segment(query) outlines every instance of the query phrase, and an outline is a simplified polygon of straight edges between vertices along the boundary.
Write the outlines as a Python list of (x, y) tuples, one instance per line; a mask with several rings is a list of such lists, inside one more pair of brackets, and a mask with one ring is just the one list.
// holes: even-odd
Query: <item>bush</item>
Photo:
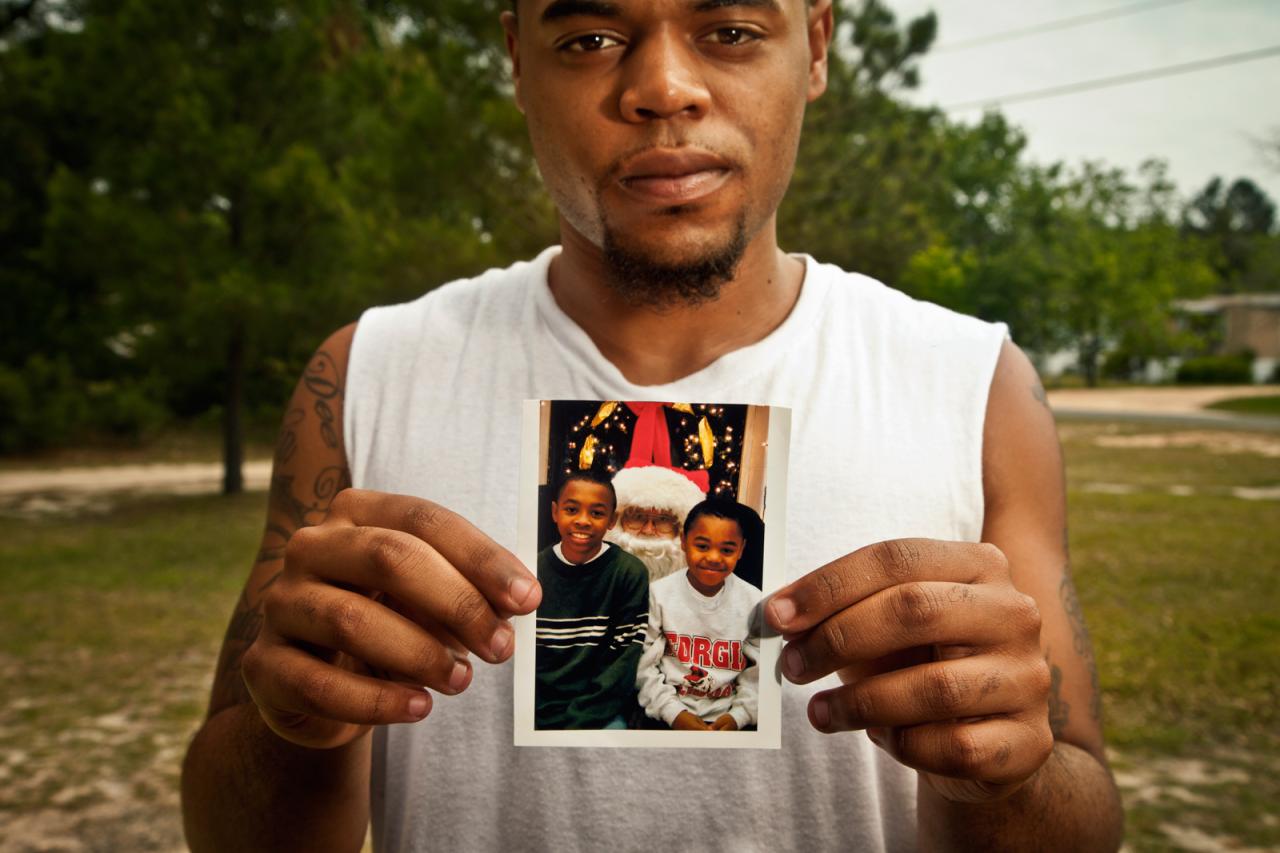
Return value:
[(1252, 357), (1248, 355), (1232, 355), (1230, 356), (1205, 356), (1188, 359), (1179, 366), (1175, 381), (1180, 384), (1252, 384)]
[(1126, 381), (1131, 381), (1140, 377), (1145, 360), (1129, 349), (1121, 347), (1111, 351), (1104, 357), (1101, 367), (1101, 375), (1106, 379)]
[(68, 360), (61, 356), (51, 358), (38, 354), (32, 356), (17, 370), (0, 365), (0, 453), (38, 449), (67, 442), (83, 426), (90, 410), (82, 385), (76, 378)]

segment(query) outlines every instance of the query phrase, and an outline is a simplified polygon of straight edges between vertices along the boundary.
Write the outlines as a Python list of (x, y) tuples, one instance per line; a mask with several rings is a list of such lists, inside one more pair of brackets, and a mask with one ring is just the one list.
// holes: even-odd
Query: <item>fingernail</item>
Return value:
[(504, 622), (493, 633), (490, 643), (490, 656), (496, 663), (504, 660), (508, 655), (514, 640), (514, 631), (508, 623)]
[(830, 710), (828, 702), (825, 698), (816, 698), (811, 704), (811, 718), (814, 725), (820, 729), (826, 729), (830, 722)]
[(523, 577), (518, 577), (511, 582), (509, 589), (509, 594), (513, 602), (518, 606), (523, 607), (530, 595), (534, 587), (534, 583), (531, 579)]
[(424, 693), (416, 695), (409, 699), (408, 706), (408, 713), (413, 720), (422, 720), (427, 714), (430, 707), (430, 697)]
[(794, 617), (796, 613), (796, 608), (794, 603), (790, 598), (784, 597), (776, 597), (771, 600), (770, 606), (774, 617), (775, 623), (780, 627), (785, 627)]
[(467, 662), (460, 660), (455, 663), (448, 680), (448, 684), (451, 690), (455, 692), (460, 692), (466, 687), (470, 677), (470, 667)]
[(803, 657), (799, 649), (793, 645), (787, 647), (783, 653), (783, 666), (785, 671), (789, 678), (796, 679), (802, 676), (805, 670), (805, 665)]

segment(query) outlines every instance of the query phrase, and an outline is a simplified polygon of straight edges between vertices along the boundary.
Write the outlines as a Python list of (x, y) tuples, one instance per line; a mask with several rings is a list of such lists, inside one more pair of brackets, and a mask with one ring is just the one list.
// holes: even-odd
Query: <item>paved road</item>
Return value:
[(1049, 392), (1048, 397), (1051, 406), (1060, 417), (1087, 419), (1125, 419), (1164, 422), (1174, 425), (1215, 426), (1223, 428), (1280, 431), (1280, 418), (1244, 415), (1205, 409), (1208, 405), (1225, 399), (1261, 396), (1280, 396), (1280, 384), (1263, 386), (1161, 387), (1086, 389), (1063, 389)]

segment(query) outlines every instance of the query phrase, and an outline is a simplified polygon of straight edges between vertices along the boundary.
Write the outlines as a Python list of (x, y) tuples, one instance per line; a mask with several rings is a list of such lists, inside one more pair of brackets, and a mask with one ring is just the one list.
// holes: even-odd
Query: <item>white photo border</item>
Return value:
[[(781, 745), (781, 681), (779, 661), (781, 637), (765, 628), (760, 645), (757, 731), (701, 732), (650, 730), (539, 730), (534, 727), (536, 612), (514, 618), (516, 637), (514, 689), (514, 745), (521, 747), (710, 748), (780, 749)], [(766, 473), (765, 540), (762, 590), (764, 599), (783, 585), (785, 574), (785, 524), (791, 412), (785, 407), (768, 406)], [(524, 400), (522, 424), (517, 554), (536, 575), (537, 551), (539, 466), (544, 464), (540, 444), (540, 407), (559, 401)]]

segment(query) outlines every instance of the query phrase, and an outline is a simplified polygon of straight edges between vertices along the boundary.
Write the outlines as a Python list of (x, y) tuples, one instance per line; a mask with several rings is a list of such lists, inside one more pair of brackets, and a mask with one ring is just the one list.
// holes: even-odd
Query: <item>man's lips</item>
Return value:
[(619, 175), (618, 183), (627, 192), (642, 199), (668, 204), (691, 202), (706, 197), (719, 189), (728, 181), (733, 171), (731, 164), (719, 156), (697, 149), (676, 148), (672, 149), (652, 149), (625, 161)]

